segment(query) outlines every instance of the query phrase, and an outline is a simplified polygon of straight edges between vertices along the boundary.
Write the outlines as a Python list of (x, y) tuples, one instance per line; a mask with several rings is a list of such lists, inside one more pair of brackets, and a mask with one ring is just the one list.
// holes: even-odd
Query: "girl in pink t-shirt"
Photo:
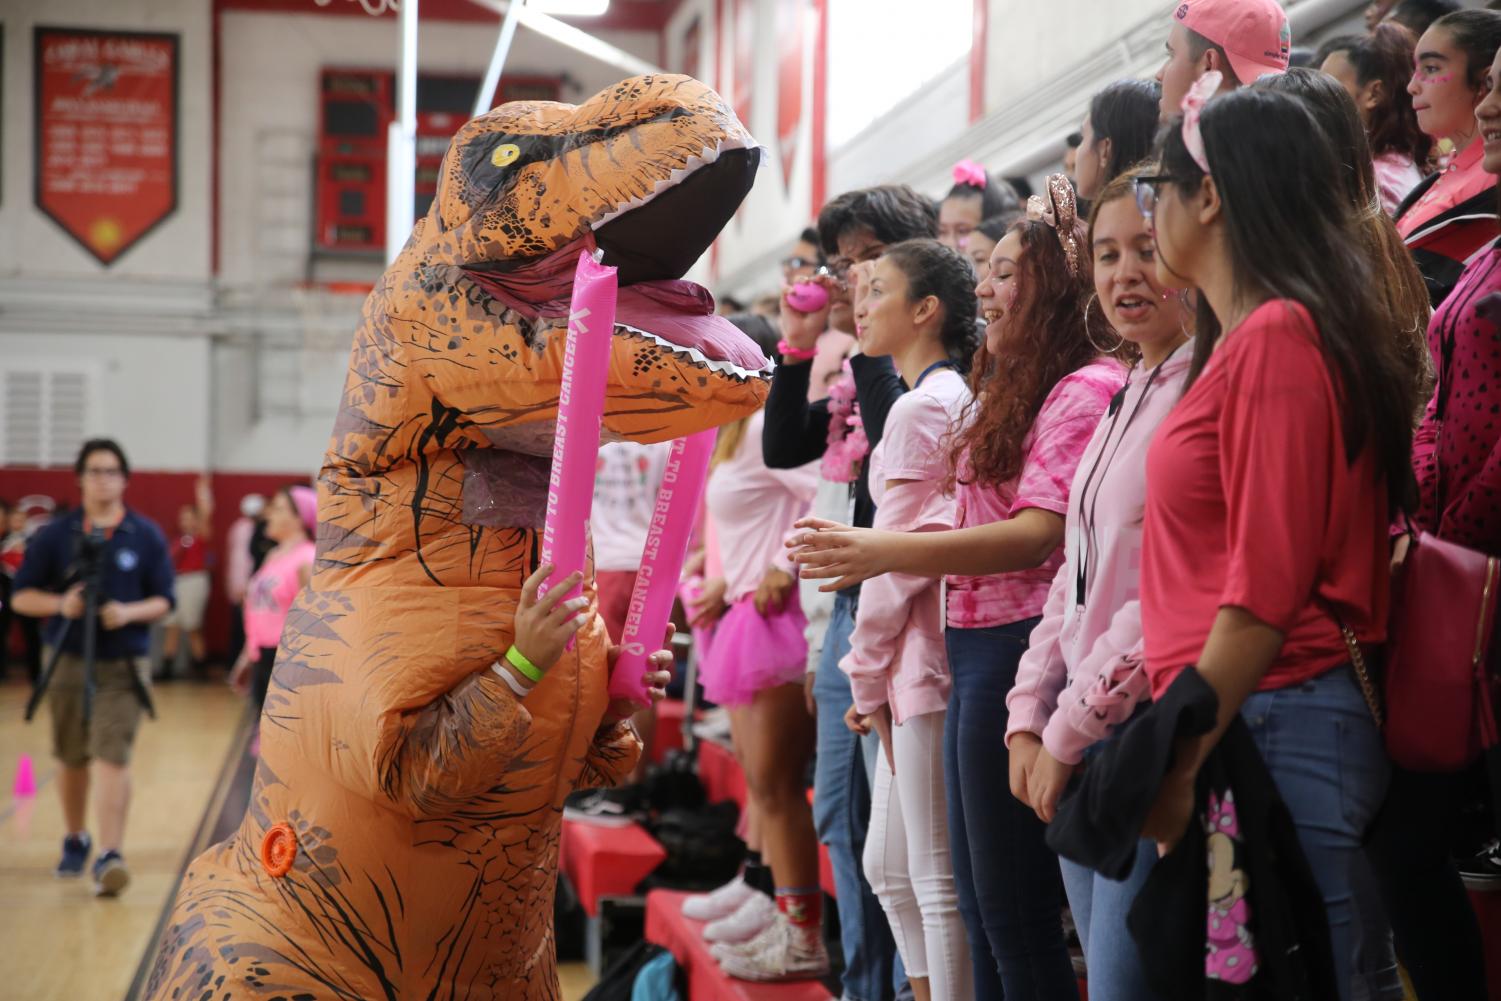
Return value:
[[(1162, 135), (1160, 165), (1138, 192), (1152, 218), (1159, 280), (1199, 289), (1201, 308), (1187, 390), (1157, 431), (1148, 453), (1140, 602), (1144, 666), (1156, 698), (1179, 681), (1214, 689), (1219, 725), (1201, 737), (1179, 738), (1142, 832), (1173, 849), (1191, 824), (1217, 812), (1197, 794), (1200, 768), (1230, 728), (1256, 744), (1289, 815), (1323, 900), (1338, 998), (1364, 996), (1386, 979), (1374, 962), (1387, 938), (1358, 906), (1366, 835), (1385, 795), (1388, 767), (1380, 732), (1362, 692), (1343, 631), (1362, 644), (1384, 639), (1389, 591), (1389, 503), (1402, 494), (1410, 463), (1413, 381), (1398, 352), (1398, 321), (1385, 307), (1349, 210), (1306, 181), (1338, 172), (1341, 159), (1304, 100), (1270, 90), (1248, 88), (1190, 103), (1187, 124), (1170, 123)], [(1211, 952), (1206, 973), (1231, 979)]]
[(996, 791), (996, 777), (1009, 766), (999, 737), (1007, 724), (1006, 696), (1059, 564), (1068, 494), (1080, 456), (1111, 399), (1122, 388), (1126, 368), (1097, 348), (1111, 338), (1101, 309), (1091, 310), (1090, 258), (1069, 182), (1055, 174), (1028, 206), (1028, 218), (1012, 226), (992, 254), (990, 274), (977, 289), (986, 322), (985, 347), (970, 378), (976, 397), (948, 454), (957, 496), (956, 532), (900, 533), (851, 529), (825, 522), (804, 522), (818, 531), (798, 536), (805, 576), (833, 578), (836, 589), (888, 572), (947, 577), (946, 644), (951, 680), (944, 734), (948, 827), (960, 910), (968, 932), (978, 1000), (1018, 997), (1073, 999), (1077, 990), (1061, 930), (1059, 862), (1043, 841), (1043, 824), (1027, 806)]
[[(919, 997), (965, 998), (971, 995), (970, 963), (963, 924), (958, 911), (944, 795), (942, 737), (950, 686), (944, 642), (941, 582), (929, 577), (889, 573), (871, 580), (863, 589), (850, 649), (839, 665), (850, 678), (853, 700), (845, 721), (855, 733), (877, 732), (885, 753), (878, 757), (863, 863), (872, 889), (884, 908), (907, 973)], [(949, 529), (954, 523), (954, 499), (945, 487), (948, 440), (970, 398), (963, 375), (978, 343), (972, 273), (966, 257), (933, 240), (914, 240), (891, 246), (875, 264), (867, 292), (855, 310), (863, 353), (891, 357), (909, 390), (890, 409), (882, 439), (871, 452), (870, 489), (876, 505), (874, 528), (907, 532)]]
[(315, 557), (316, 495), (311, 487), (291, 486), (278, 491), (266, 508), (266, 534), (276, 545), (250, 580), (243, 603), (243, 614), (246, 645), (231, 673), (230, 684), (239, 691), (250, 693), (257, 712), (264, 706), (283, 626), (298, 594), (310, 581)]

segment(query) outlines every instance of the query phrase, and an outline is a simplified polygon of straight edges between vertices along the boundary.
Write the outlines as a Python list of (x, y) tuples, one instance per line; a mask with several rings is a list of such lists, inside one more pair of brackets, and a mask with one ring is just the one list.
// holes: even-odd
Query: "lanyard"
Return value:
[[(1077, 564), (1075, 582), (1075, 606), (1084, 607), (1087, 590), (1087, 565), (1092, 554), (1096, 522), (1095, 513), (1106, 473), (1158, 376), (1182, 346), (1181, 345), (1151, 371), (1147, 378), (1141, 394), (1127, 418), (1119, 439), (1115, 441), (1114, 449), (1110, 449), (1111, 439), (1114, 435), (1129, 384), (1111, 404), (1111, 422), (1101, 449), (1084, 481), (1080, 493)], [(1089, 488), (1093, 483), (1096, 487), (1093, 501), (1089, 497)], [(1100, 483), (1094, 484), (1097, 473)]]
[(925, 379), (932, 373), (937, 370), (944, 368), (955, 368), (955, 364), (952, 361), (944, 360), (932, 364), (925, 368), (916, 380), (912, 387), (913, 391), (920, 387)]

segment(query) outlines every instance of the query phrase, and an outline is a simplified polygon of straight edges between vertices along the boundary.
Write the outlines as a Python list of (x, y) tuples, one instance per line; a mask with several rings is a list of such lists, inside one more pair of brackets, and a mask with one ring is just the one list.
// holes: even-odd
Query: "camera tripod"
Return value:
[[(85, 722), (91, 719), (96, 683), (97, 642), (100, 584), (102, 573), (105, 538), (100, 529), (80, 536), (78, 572), (69, 576), (83, 584), (84, 615), (78, 620), (64, 619), (61, 629), (53, 641), (50, 653), (26, 706), (24, 718), (28, 721), (32, 720), (51, 681), (73, 627), (81, 622), (83, 628), (82, 655), (84, 668), (83, 715)], [(155, 711), (149, 692), (137, 671), (131, 669), (130, 676), (135, 694), (150, 718), (155, 718)]]

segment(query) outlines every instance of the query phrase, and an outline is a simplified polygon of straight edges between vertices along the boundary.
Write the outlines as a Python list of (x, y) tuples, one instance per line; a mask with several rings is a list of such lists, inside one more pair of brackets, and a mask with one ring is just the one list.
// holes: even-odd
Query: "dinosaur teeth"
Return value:
[(623, 330), (640, 337), (668, 351), (681, 356), (687, 356), (693, 363), (710, 369), (720, 374), (729, 376), (741, 381), (770, 379), (776, 363), (768, 359), (765, 366), (757, 370), (746, 369), (726, 360), (711, 360), (696, 348), (675, 344), (647, 331), (617, 322), (616, 329)]

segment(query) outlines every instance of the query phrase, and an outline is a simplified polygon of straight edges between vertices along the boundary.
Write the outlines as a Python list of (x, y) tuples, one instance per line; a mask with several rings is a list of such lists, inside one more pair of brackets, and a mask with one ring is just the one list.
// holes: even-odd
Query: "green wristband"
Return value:
[(506, 661), (525, 677), (534, 683), (539, 683), (543, 678), (543, 672), (520, 652), (516, 645), (511, 645), (506, 654)]

